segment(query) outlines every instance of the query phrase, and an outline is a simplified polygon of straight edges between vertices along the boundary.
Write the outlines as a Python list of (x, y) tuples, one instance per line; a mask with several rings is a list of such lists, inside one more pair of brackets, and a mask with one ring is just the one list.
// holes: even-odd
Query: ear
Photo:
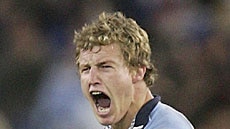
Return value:
[(134, 72), (133, 73), (132, 82), (135, 83), (141, 80), (143, 80), (144, 76), (146, 72), (146, 67), (141, 67), (137, 68), (138, 69)]

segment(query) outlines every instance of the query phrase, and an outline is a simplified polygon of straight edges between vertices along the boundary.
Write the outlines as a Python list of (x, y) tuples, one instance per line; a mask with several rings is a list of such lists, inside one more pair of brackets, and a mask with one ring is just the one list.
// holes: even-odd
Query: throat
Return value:
[(112, 125), (111, 124), (112, 129), (132, 129), (133, 125), (134, 127), (135, 119), (135, 114), (137, 113), (132, 112), (132, 114), (129, 110), (122, 119), (118, 122)]

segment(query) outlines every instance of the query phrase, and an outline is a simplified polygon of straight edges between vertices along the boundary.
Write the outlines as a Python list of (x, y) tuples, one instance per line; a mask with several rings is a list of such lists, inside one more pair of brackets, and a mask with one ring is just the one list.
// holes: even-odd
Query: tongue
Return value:
[(105, 108), (110, 106), (110, 99), (106, 98), (101, 98), (97, 100), (97, 101), (99, 105), (100, 106), (104, 108)]

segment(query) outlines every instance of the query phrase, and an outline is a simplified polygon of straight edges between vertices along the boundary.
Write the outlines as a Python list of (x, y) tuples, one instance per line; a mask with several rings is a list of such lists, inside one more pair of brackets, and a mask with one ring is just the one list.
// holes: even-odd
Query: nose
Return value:
[(99, 84), (100, 84), (99, 77), (98, 69), (95, 67), (91, 67), (91, 68), (89, 72), (89, 85), (95, 86)]

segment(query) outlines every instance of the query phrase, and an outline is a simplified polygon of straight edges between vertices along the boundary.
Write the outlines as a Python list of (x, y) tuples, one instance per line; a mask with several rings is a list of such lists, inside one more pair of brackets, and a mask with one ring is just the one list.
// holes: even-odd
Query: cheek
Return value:
[(87, 97), (88, 91), (89, 89), (87, 85), (86, 80), (85, 80), (81, 78), (80, 82), (81, 80), (81, 89), (85, 97)]
[(113, 89), (114, 87), (114, 92), (115, 90), (118, 95), (118, 97), (121, 97), (122, 96), (130, 98), (131, 95), (132, 97), (132, 86), (133, 88), (132, 79), (128, 76), (120, 76), (115, 79), (117, 80), (113, 80), (114, 85)]

